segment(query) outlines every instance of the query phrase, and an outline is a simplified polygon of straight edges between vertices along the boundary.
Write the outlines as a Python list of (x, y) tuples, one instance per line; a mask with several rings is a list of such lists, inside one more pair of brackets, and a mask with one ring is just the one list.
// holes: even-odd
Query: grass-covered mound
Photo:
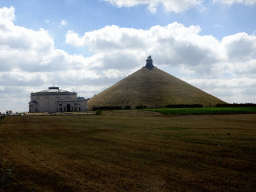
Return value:
[(88, 107), (90, 110), (106, 106), (109, 107), (114, 107), (118, 106), (122, 108), (122, 109), (129, 105), (133, 110), (138, 106), (142, 106), (148, 108), (155, 108), (166, 107), (167, 105), (194, 104), (200, 104), (204, 106), (214, 106), (219, 103), (226, 103), (221, 100), (191, 85), (161, 70), (157, 68), (150, 70), (146, 68), (142, 68), (129, 76), (125, 78), (89, 100), (88, 103)]

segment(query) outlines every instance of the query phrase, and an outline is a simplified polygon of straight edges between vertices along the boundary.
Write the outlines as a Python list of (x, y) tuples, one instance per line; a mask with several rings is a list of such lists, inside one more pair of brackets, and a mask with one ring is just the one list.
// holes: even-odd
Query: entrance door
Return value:
[(67, 112), (70, 112), (70, 104), (67, 104)]

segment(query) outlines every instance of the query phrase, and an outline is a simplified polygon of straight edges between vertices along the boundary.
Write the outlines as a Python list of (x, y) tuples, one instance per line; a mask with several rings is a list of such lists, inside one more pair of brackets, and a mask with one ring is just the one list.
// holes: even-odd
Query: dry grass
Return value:
[(100, 93), (96, 96), (92, 98), (88, 101), (88, 108), (91, 109), (94, 107), (107, 106), (120, 106), (124, 108), (129, 105), (133, 110), (137, 106), (145, 106), (149, 108), (161, 107), (165, 107), (170, 104), (201, 104), (205, 106), (209, 106), (209, 104), (213, 106), (219, 103), (225, 103), (217, 98), (175, 77), (159, 69), (155, 68), (153, 70), (149, 70), (145, 68), (143, 68), (110, 87), (106, 90)]
[(256, 114), (251, 114), (242, 115), (194, 116), (154, 117), (104, 116), (51, 116), (7, 117), (0, 122), (0, 162), (5, 169), (11, 169), (13, 176), (35, 191), (255, 191), (256, 178), (256, 148), (255, 144), (256, 132)]

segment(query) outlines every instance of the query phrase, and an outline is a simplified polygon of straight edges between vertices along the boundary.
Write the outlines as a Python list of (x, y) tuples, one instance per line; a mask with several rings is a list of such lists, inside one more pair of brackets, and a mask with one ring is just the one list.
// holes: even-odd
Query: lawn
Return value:
[[(8, 170), (13, 177), (34, 191), (254, 191), (256, 187), (256, 142), (256, 114), (238, 114), (234, 115), (196, 115), (163, 117), (95, 116), (32, 116), (6, 117), (0, 120), (0, 160), (3, 170)], [(16, 182), (9, 182), (2, 185), (2, 191), (23, 191), (24, 187)]]
[(165, 115), (198, 115), (217, 114), (243, 114), (256, 113), (256, 107), (206, 107), (204, 108), (171, 108), (153, 109), (143, 109), (146, 111), (150, 111), (159, 112)]

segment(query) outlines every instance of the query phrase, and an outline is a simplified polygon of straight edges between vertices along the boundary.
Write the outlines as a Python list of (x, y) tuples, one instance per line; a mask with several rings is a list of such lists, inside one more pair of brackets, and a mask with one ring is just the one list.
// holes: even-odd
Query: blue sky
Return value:
[(8, 109), (15, 111), (28, 111), (28, 105), (30, 93), (45, 89), (53, 84), (67, 90), (78, 92), (79, 96), (89, 98), (144, 66), (147, 55), (151, 55), (157, 67), (229, 103), (238, 102), (236, 103), (256, 102), (256, 24), (256, 0), (143, 0), (91, 0), (87, 1), (77, 0), (1, 0), (0, 6), (0, 111), (4, 112)]

